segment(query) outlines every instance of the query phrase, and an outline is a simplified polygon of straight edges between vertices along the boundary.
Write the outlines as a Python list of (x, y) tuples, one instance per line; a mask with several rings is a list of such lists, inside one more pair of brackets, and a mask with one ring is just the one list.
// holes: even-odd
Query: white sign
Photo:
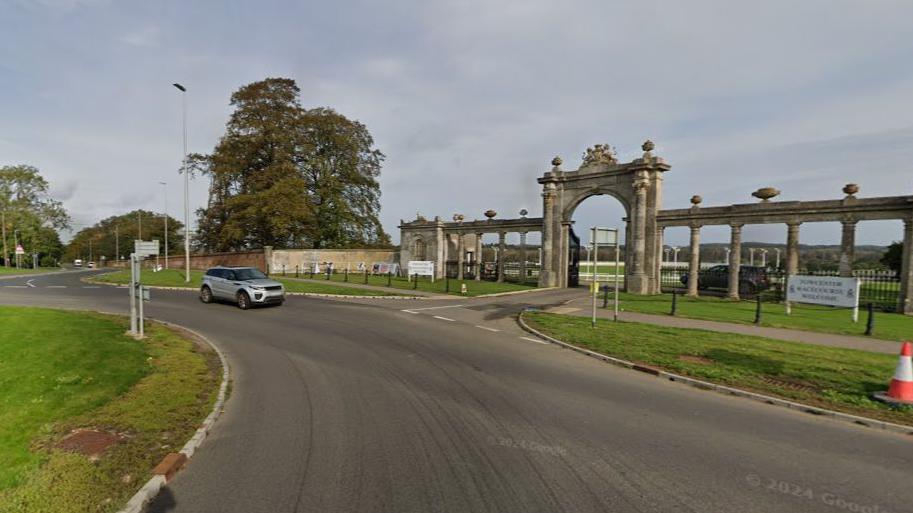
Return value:
[(24, 249), (21, 245), (17, 245), (15, 249), (15, 254), (18, 255), (24, 255), (25, 253)]
[(148, 241), (135, 240), (135, 247), (134, 251), (136, 255), (140, 257), (153, 256), (159, 256), (159, 246), (160, 244), (158, 240)]
[(787, 289), (787, 301), (793, 302), (808, 303), (842, 307), (858, 308), (860, 282), (858, 278), (815, 276), (793, 275), (789, 277)]
[(419, 275), (422, 276), (434, 276), (435, 266), (433, 261), (408, 261), (407, 267), (409, 276)]
[(618, 235), (618, 229), (598, 228), (593, 228), (593, 238), (596, 244), (614, 245), (617, 241)]

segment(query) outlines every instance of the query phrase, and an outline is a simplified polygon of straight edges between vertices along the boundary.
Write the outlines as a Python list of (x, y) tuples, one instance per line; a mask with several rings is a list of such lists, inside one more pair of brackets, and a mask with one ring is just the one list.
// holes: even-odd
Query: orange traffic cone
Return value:
[(894, 376), (886, 393), (882, 392), (874, 394), (875, 398), (882, 401), (893, 404), (913, 405), (913, 345), (909, 342), (903, 342), (901, 350), (899, 360)]

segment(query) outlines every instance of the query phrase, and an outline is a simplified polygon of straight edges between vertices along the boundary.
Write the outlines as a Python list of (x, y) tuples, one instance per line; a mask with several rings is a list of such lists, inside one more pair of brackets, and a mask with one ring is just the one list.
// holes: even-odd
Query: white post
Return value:
[(130, 295), (130, 333), (135, 336), (137, 334), (136, 311), (136, 294), (135, 290), (136, 282), (136, 275), (135, 254), (131, 252), (130, 259), (130, 264), (131, 274), (129, 291)]
[(591, 262), (592, 276), (592, 316), (591, 327), (596, 328), (596, 310), (597, 300), (598, 282), (596, 281), (595, 264), (594, 260), (598, 246), (596, 240), (596, 227), (591, 228), (592, 254)]
[(619, 270), (620, 259), (619, 257), (620, 249), (618, 233), (616, 230), (615, 254), (614, 277), (614, 295), (615, 293), (614, 302), (614, 307), (613, 320), (617, 322), (619, 310), (619, 289), (620, 291), (619, 283), (620, 279)]
[(860, 291), (861, 279), (856, 277), (855, 282), (855, 305), (853, 309), (852, 315), (852, 319), (854, 323), (858, 323), (859, 313), (859, 295)]

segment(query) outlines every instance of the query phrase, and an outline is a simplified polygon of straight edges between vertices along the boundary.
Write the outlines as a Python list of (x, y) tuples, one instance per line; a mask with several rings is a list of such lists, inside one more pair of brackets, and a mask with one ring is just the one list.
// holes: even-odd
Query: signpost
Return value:
[(858, 322), (860, 278), (792, 275), (788, 278), (787, 287), (787, 313), (789, 313), (789, 304), (793, 302), (825, 305), (839, 307), (852, 308), (852, 314), (853, 322)]
[(433, 261), (408, 261), (407, 266), (409, 279), (417, 275), (420, 276), (430, 276), (433, 284), (435, 271), (435, 266)]
[(619, 277), (618, 273), (619, 265), (619, 242), (618, 229), (612, 228), (591, 227), (591, 236), (592, 250), (591, 265), (593, 280), (591, 285), (592, 291), (592, 315), (591, 326), (595, 328), (596, 324), (596, 313), (598, 289), (598, 249), (600, 244), (607, 246), (614, 245), (615, 249), (614, 284), (615, 297), (614, 298), (614, 305), (613, 320), (617, 321), (618, 316), (619, 286)]
[(149, 290), (141, 285), (141, 265), (144, 258), (151, 256), (158, 256), (159, 252), (159, 240), (149, 241), (134, 240), (134, 253), (130, 254), (131, 276), (129, 291), (130, 295), (130, 333), (137, 338), (144, 338), (144, 302), (151, 300)]

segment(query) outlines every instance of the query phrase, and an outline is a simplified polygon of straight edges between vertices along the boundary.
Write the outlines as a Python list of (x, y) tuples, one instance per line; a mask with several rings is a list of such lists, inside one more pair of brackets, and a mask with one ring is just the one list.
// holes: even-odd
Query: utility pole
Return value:
[(118, 263), (120, 259), (119, 244), (119, 226), (115, 224), (115, 235), (116, 253), (115, 258)]
[(141, 214), (142, 216), (142, 212), (140, 209), (137, 214), (138, 218), (138, 234), (137, 238), (138, 240), (142, 240), (142, 219)]
[(169, 252), (168, 231), (168, 227), (167, 186), (167, 182), (160, 182), (158, 183), (164, 187), (164, 265), (165, 269), (169, 269), (168, 258)]
[[(19, 244), (18, 240), (18, 236), (19, 230), (14, 230), (14, 248), (18, 248)], [(16, 255), (15, 257), (17, 270), (20, 269), (20, 257), (18, 251), (16, 251)]]
[(6, 232), (5, 211), (0, 211), (0, 225), (2, 225), (3, 251), (4, 266), (8, 268), (10, 267), (8, 255), (9, 256), (7, 245)]

